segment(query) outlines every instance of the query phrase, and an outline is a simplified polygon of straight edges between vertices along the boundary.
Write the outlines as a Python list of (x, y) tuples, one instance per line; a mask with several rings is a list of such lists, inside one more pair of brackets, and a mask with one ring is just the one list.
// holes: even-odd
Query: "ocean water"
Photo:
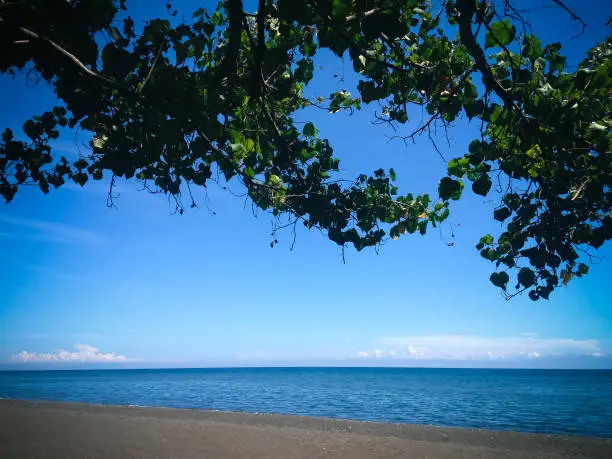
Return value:
[(491, 370), (469, 369), (371, 368), (241, 368), (234, 369), (89, 370), (79, 371), (18, 371), (0, 372), (0, 398), (8, 398), (167, 407), (245, 412), (290, 414), (372, 421), (393, 422), (531, 432), (612, 437), (612, 371), (556, 370)]

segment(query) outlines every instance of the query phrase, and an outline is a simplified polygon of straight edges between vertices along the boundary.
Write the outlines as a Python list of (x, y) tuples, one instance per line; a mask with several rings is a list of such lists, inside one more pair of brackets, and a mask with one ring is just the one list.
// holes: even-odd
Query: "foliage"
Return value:
[[(22, 185), (35, 184), (45, 193), (71, 180), (81, 185), (107, 175), (141, 180), (147, 189), (173, 195), (182, 214), (182, 197), (220, 175), (226, 180), (241, 180), (254, 204), (277, 215), (288, 214), (309, 228), (320, 228), (338, 245), (353, 244), (358, 250), (407, 233), (425, 233), (428, 225), (437, 226), (449, 216), (449, 201), (459, 199), (468, 180), (474, 193), (486, 197), (496, 181), (501, 199), (493, 217), (505, 226), (498, 239), (485, 235), (475, 247), (499, 268), (490, 281), (511, 297), (509, 269), (516, 273), (516, 291), (529, 290), (530, 299), (547, 298), (555, 287), (589, 271), (580, 258), (612, 237), (612, 218), (610, 214), (612, 172), (610, 94), (612, 67), (610, 37), (597, 44), (575, 70), (566, 69), (559, 42), (543, 46), (508, 0), (499, 11), (491, 3), (472, 0), (446, 1), (438, 12), (425, 0), (260, 0), (257, 14), (244, 13), (242, 0), (224, 0), (212, 13), (199, 8), (188, 22), (152, 19), (139, 31), (131, 18), (119, 13), (126, 5), (120, 0), (4, 0), (0, 5), (0, 71), (12, 73), (31, 68), (53, 87), (60, 104), (24, 122), (22, 135), (5, 130), (0, 143), (0, 192), (8, 203)], [(472, 142), (467, 153), (448, 162), (448, 176), (440, 179), (438, 201), (425, 194), (398, 195), (394, 171), (379, 170), (351, 181), (338, 180), (339, 162), (327, 140), (320, 138), (313, 122), (298, 128), (293, 116), (300, 110), (312, 106), (335, 113), (373, 103), (382, 104), (383, 122), (408, 126), (411, 107), (423, 107), (430, 117), (404, 138), (410, 139), (465, 116), (482, 126), (480, 138)], [(331, 94), (326, 102), (305, 99), (303, 92), (315, 74), (315, 56), (322, 48), (349, 59), (360, 76), (358, 97), (342, 90)], [(54, 156), (49, 143), (65, 127), (92, 133), (91, 152), (74, 160)]]

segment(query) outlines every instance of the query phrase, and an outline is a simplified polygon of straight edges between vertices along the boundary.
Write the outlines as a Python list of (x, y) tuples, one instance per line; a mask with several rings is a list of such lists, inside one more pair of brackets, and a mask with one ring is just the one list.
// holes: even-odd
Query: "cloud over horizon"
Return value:
[(23, 351), (12, 356), (11, 359), (14, 362), (44, 362), (49, 363), (58, 362), (109, 363), (137, 361), (137, 359), (128, 358), (123, 355), (119, 355), (114, 352), (106, 353), (102, 353), (98, 348), (85, 344), (75, 344), (76, 351), (72, 352), (65, 350), (58, 350), (54, 352), (47, 353), (43, 353)]
[(368, 350), (362, 350), (357, 353), (358, 357), (379, 359), (383, 358), (392, 359), (396, 358), (419, 359), (470, 360), (521, 359), (532, 359), (544, 357), (577, 356), (604, 357), (599, 341), (592, 339), (581, 340), (565, 338), (542, 338), (532, 332), (517, 336), (503, 337), (483, 337), (467, 335), (395, 336), (382, 338), (379, 343), (386, 349)]

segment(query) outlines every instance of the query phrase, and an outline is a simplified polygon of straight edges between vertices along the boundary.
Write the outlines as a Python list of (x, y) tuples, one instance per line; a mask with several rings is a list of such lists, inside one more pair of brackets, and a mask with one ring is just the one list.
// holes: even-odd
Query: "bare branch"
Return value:
[(219, 68), (217, 77), (220, 80), (224, 78), (230, 83), (227, 87), (230, 87), (236, 76), (237, 70), (238, 58), (240, 47), (243, 19), (244, 16), (242, 0), (225, 0), (224, 4), (228, 17), (228, 22), (229, 38), (227, 47), (227, 51)]
[(575, 201), (580, 195), (584, 187), (589, 183), (590, 179), (588, 179), (584, 181), (576, 191), (571, 199), (573, 201)]
[(149, 71), (138, 92), (141, 93), (150, 78), (155, 67), (162, 52), (165, 43), (162, 43), (159, 48), (156, 56)]
[(113, 174), (111, 181), (109, 185), (109, 191), (107, 195), (107, 207), (111, 208), (116, 207), (114, 203), (114, 199), (120, 196), (118, 194), (114, 194), (115, 181), (117, 176)]
[(576, 38), (580, 36), (584, 33), (586, 27), (586, 23), (570, 8), (564, 4), (561, 0), (552, 0), (553, 2), (554, 3), (566, 11), (570, 15), (571, 19), (581, 24), (581, 32), (572, 38)]
[(459, 8), (460, 12), (458, 20), (461, 40), (474, 60), (478, 69), (482, 74), (483, 81), (487, 89), (494, 91), (502, 100), (507, 108), (516, 107), (515, 103), (510, 95), (499, 83), (496, 79), (487, 61), (483, 50), (477, 42), (472, 31), (472, 18), (475, 11), (475, 0), (458, 0), (457, 4)]
[[(76, 64), (82, 71), (91, 76), (101, 80), (115, 87), (119, 87), (119, 83), (91, 70), (77, 57), (49, 38), (42, 36), (22, 26), (17, 26), (17, 29), (26, 35), (42, 42), (46, 43), (68, 58)], [(5, 23), (4, 19), (0, 16), (0, 23)]]

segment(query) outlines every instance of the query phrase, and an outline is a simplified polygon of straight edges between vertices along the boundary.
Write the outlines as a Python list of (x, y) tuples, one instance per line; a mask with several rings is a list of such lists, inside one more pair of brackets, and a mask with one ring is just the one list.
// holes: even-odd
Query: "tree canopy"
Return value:
[[(32, 69), (53, 87), (58, 104), (24, 121), (22, 133), (5, 129), (0, 140), (0, 193), (9, 203), (22, 185), (37, 185), (44, 194), (70, 180), (80, 185), (111, 176), (110, 198), (115, 177), (138, 180), (150, 191), (161, 191), (173, 197), (181, 214), (184, 202), (194, 205), (190, 189), (220, 178), (242, 182), (253, 204), (276, 215), (289, 214), (293, 222), (324, 231), (333, 242), (361, 249), (407, 233), (422, 233), (442, 223), (449, 215), (451, 202), (460, 198), (467, 185), (476, 195), (487, 196), (494, 182), (504, 184), (493, 217), (505, 226), (500, 236), (484, 235), (475, 248), (497, 267), (489, 279), (509, 297), (526, 289), (531, 299), (547, 298), (555, 288), (587, 273), (590, 253), (612, 237), (612, 132), (612, 40), (609, 36), (590, 49), (577, 67), (567, 67), (560, 43), (542, 43), (511, 1), (447, 0), (434, 7), (428, 0), (259, 0), (257, 12), (246, 12), (242, 0), (223, 0), (213, 12), (200, 8), (180, 21), (172, 5), (167, 8), (174, 20), (158, 18), (137, 26), (124, 0), (3, 0), (0, 4), (0, 72), (13, 74)], [(398, 191), (394, 170), (380, 169), (349, 181), (339, 178), (339, 161), (312, 121), (299, 126), (294, 115), (309, 106), (335, 112), (358, 109), (369, 103), (383, 107), (379, 120), (405, 130), (406, 140), (427, 133), (437, 125), (448, 129), (461, 116), (480, 126), (480, 135), (471, 142), (468, 151), (448, 162), (448, 175), (439, 179), (438, 196)], [(303, 95), (315, 73), (316, 54), (324, 48), (351, 62), (359, 77), (358, 94), (338, 90), (325, 98), (309, 99)], [(50, 143), (65, 128), (91, 133), (90, 151), (70, 160), (53, 153)], [(410, 117), (415, 106), (424, 109), (430, 118), (415, 127)], [(563, 1), (549, 0), (583, 27), (583, 23)]]

